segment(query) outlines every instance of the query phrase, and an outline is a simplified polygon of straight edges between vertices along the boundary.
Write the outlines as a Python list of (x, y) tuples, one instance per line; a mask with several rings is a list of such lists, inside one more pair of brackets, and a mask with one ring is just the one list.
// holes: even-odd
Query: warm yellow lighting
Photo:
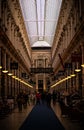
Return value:
[(80, 72), (82, 70), (80, 69), (75, 69), (76, 72)]
[(18, 81), (20, 81), (22, 80), (18, 78)]
[(14, 78), (19, 81), (20, 79), (16, 77)]
[(77, 76), (74, 74), (69, 75), (72, 77), (73, 77)]
[(2, 66), (0, 66), (0, 69), (2, 69)]
[(84, 68), (84, 64), (80, 65)]
[(4, 70), (1, 72), (5, 73), (8, 73), (8, 70)]
[(71, 77), (72, 76), (67, 76), (67, 79), (70, 79)]
[(58, 81), (53, 85), (50, 87), (52, 88), (65, 81), (77, 75), (73, 74), (71, 75), (66, 77)]
[(12, 78), (16, 78), (16, 76), (12, 76)]
[(12, 73), (8, 73), (9, 77), (10, 76), (14, 75)]
[(34, 87), (24, 81), (22, 79), (20, 82), (31, 88), (32, 88)]

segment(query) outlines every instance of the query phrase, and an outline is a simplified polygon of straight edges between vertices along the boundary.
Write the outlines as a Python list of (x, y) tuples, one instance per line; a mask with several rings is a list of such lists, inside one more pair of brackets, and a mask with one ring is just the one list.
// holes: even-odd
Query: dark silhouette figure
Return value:
[(23, 98), (23, 93), (20, 92), (17, 97), (17, 101), (18, 107), (19, 112), (23, 111), (22, 110)]
[(41, 97), (42, 104), (44, 104), (46, 99), (46, 95), (45, 92), (42, 92)]
[(27, 108), (28, 96), (28, 94), (27, 93), (23, 93), (23, 107), (26, 108)]
[(41, 95), (38, 91), (36, 94), (36, 104), (40, 104), (41, 96)]

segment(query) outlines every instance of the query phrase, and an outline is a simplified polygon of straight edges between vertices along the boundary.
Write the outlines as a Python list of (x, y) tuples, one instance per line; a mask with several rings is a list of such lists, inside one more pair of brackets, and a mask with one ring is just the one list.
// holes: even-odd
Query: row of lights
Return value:
[[(52, 88), (56, 86), (65, 81), (71, 78), (77, 76), (74, 74), (70, 74), (72, 75), (65, 77), (67, 78), (64, 78), (57, 82), (53, 85), (50, 87)], [(75, 72), (80, 72), (81, 70), (82, 69), (77, 69), (79, 68), (75, 69)], [(84, 64), (82, 64), (81, 67), (84, 68)]]
[[(8, 70), (2, 70), (2, 72), (6, 74), (7, 72), (8, 74), (8, 76), (13, 76), (11, 77), (18, 81), (22, 83), (31, 88), (33, 88), (33, 86), (32, 86), (26, 82), (19, 78), (15, 76), (11, 73), (8, 73)], [(0, 66), (0, 69), (2, 69), (2, 66)]]
[(67, 77), (60, 80), (50, 87), (52, 88), (56, 86), (65, 81), (71, 78), (76, 76), (77, 75), (73, 74), (69, 76), (67, 76)]

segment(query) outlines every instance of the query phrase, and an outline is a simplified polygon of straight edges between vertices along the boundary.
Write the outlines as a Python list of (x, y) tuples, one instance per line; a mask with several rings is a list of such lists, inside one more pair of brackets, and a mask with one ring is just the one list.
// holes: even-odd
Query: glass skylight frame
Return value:
[(52, 46), (55, 33), (56, 28), (59, 15), (60, 9), (62, 2), (62, 0), (19, 0), (20, 2), (20, 4), (24, 21), (28, 35), (29, 41), (30, 41), (30, 45), (31, 47), (34, 46), (34, 43), (39, 43), (38, 46), (40, 46), (40, 42), (36, 42), (39, 41), (46, 41), (43, 43), (47, 42), (50, 46)]

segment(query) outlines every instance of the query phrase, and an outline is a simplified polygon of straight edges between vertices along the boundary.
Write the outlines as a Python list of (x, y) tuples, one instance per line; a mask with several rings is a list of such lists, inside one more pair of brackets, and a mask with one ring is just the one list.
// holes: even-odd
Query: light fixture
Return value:
[(83, 64), (80, 66), (84, 68), (84, 64)]
[(2, 66), (0, 64), (0, 69), (2, 69)]
[(8, 73), (9, 77), (10, 76), (14, 75), (12, 73)]
[(8, 73), (8, 70), (4, 70), (1, 72), (5, 73)]
[(82, 70), (80, 69), (79, 68), (79, 63), (77, 61), (75, 72), (80, 72)]
[(73, 74), (71, 74), (71, 75), (64, 78), (58, 81), (53, 85), (50, 87), (52, 88), (56, 86), (65, 81), (77, 75)]
[(77, 76), (74, 74), (69, 75), (72, 77), (73, 77)]
[(80, 72), (82, 70), (80, 69), (75, 69), (75, 72)]
[(16, 78), (16, 76), (12, 76), (12, 78)]

